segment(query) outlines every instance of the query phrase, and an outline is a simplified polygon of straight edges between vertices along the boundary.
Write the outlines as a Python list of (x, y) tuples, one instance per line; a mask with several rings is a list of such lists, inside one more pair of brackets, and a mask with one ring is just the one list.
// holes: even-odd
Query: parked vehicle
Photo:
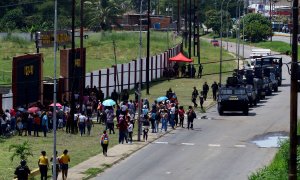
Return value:
[(212, 41), (211, 39), (211, 44), (216, 47), (217, 46), (219, 46), (219, 41), (215, 39), (213, 39)]
[(218, 105), (218, 111), (219, 115), (223, 115), (224, 111), (241, 111), (246, 115), (248, 115), (249, 109), (249, 102), (247, 94), (246, 89), (245, 87), (241, 86), (237, 83), (238, 81), (236, 77), (229, 77), (227, 81), (227, 82), (226, 86), (221, 86), (219, 90), (218, 99), (217, 97)]

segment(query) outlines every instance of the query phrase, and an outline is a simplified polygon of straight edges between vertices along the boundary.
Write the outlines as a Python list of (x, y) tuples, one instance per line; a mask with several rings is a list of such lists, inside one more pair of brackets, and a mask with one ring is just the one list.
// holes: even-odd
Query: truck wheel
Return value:
[(255, 99), (254, 102), (254, 106), (257, 106), (257, 99)]
[(244, 115), (248, 116), (248, 111), (250, 110), (247, 109), (243, 111)]
[(218, 105), (218, 111), (219, 115), (223, 115), (223, 110), (221, 105)]
[(278, 92), (278, 87), (277, 85), (274, 89), (274, 92)]

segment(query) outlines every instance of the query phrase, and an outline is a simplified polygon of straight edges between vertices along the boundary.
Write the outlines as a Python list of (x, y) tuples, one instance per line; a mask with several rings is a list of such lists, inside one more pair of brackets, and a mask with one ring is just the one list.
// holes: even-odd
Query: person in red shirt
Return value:
[(180, 121), (180, 125), (183, 129), (184, 117), (185, 112), (183, 106), (180, 106), (178, 112), (179, 117)]

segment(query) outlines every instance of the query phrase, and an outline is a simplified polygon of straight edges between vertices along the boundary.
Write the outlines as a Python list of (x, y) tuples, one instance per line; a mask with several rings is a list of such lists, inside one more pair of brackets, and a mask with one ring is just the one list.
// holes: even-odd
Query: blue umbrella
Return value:
[(108, 99), (102, 102), (104, 103), (101, 103), (105, 106), (112, 106), (116, 104), (116, 102), (115, 101), (111, 99)]
[(158, 100), (155, 101), (159, 102), (164, 101), (168, 99), (166, 96), (162, 96), (156, 99)]

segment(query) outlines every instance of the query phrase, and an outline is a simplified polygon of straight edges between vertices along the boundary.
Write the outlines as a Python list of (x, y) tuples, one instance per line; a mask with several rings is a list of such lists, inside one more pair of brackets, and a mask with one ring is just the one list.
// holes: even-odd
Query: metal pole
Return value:
[[(120, 87), (119, 80), (119, 76), (117, 64), (116, 49), (116, 45), (114, 39), (113, 41), (113, 45), (114, 57), (116, 69), (116, 75), (115, 88), (117, 85), (118, 93), (120, 93)], [(119, 98), (120, 101), (120, 96), (118, 96)]]
[[(238, 62), (237, 69), (239, 70), (240, 56), (240, 3), (238, 3), (238, 9), (239, 13), (238, 11), (239, 17), (238, 15), (239, 19), (238, 17), (239, 20), (238, 27), (238, 35), (237, 33), (238, 41)], [(242, 1), (237, 1), (240, 2)]]
[(223, 0), (221, 4), (221, 14), (220, 19), (221, 23), (220, 34), (220, 60), (219, 75), (219, 82), (221, 85), (222, 81), (222, 48), (223, 50), (222, 43), (222, 38), (223, 34), (222, 34), (223, 18), (223, 8), (222, 10), (223, 6), (224, 0)]
[(140, 3), (140, 26), (139, 43), (139, 59), (140, 63), (139, 78), (138, 95), (138, 141), (141, 141), (141, 118), (140, 120), (141, 114), (141, 92), (142, 76), (142, 65), (141, 61), (142, 57), (141, 58), (142, 48), (142, 6), (143, 0), (141, 0)]
[(177, 15), (177, 31), (178, 35), (180, 31), (180, 22), (181, 24), (180, 20), (181, 22), (180, 13), (180, 0), (177, 0), (177, 12), (178, 10)]
[(192, 9), (192, 4), (191, 6), (192, 2), (193, 1), (189, 0), (189, 47), (188, 48), (189, 58), (191, 58), (191, 40), (192, 36), (191, 38), (192, 34), (192, 21), (191, 23), (192, 15), (192, 11), (191, 13)]
[(149, 21), (151, 21), (150, 16), (150, 0), (148, 0), (148, 10), (147, 14), (148, 18), (147, 35), (147, 51), (146, 66), (146, 92), (148, 96), (149, 94), (149, 86), (150, 88), (149, 81), (149, 66), (150, 50), (150, 26), (151, 22)]
[(272, 30), (272, 0), (269, 0), (270, 5), (269, 9), (270, 7), (269, 11), (269, 15), (271, 26), (271, 33), (270, 40), (272, 43), (272, 35), (273, 31)]
[(187, 32), (187, 10), (188, 12), (187, 4), (187, 0), (184, 0), (185, 8), (184, 6), (185, 10), (184, 13), (185, 11), (185, 20), (184, 24), (185, 22), (184, 27), (184, 35), (185, 49), (187, 46), (187, 35), (188, 37)]
[[(82, 69), (86, 67), (83, 64), (83, 0), (80, 0), (80, 64)], [(79, 78), (79, 79), (81, 83), (79, 83), (80, 93), (80, 97), (83, 97), (83, 91), (85, 84), (84, 86), (85, 79), (85, 75), (82, 74), (84, 73), (82, 73)], [(82, 106), (81, 100), (80, 102), (81, 106)]]
[[(238, 43), (238, 28), (236, 25), (236, 59), (238, 55), (238, 45), (237, 47)], [(238, 6), (239, 0), (237, 0), (236, 13), (236, 24), (237, 26), (238, 14)]]
[[(57, 45), (57, 0), (55, 0), (55, 5), (54, 30), (54, 82), (53, 99), (54, 106), (53, 113), (53, 167), (56, 167), (56, 131), (56, 99), (57, 101), (56, 92), (57, 88), (56, 87), (56, 63)], [(53, 175), (52, 179), (55, 180), (56, 180), (56, 174), (59, 172), (56, 172), (56, 168), (53, 168)]]
[[(229, 35), (228, 37), (229, 31), (229, 17), (228, 15), (226, 19), (227, 21), (226, 25), (227, 29), (227, 34), (226, 32), (227, 38), (227, 52), (228, 50), (228, 41)], [(229, 2), (232, 0), (229, 0), (227, 3), (227, 8), (226, 9), (228, 13), (228, 8)]]
[[(73, 65), (74, 65), (75, 57), (75, 0), (72, 0), (72, 41), (71, 60)], [(72, 75), (71, 79), (68, 79), (69, 85), (68, 93), (69, 92), (71, 91), (71, 100), (70, 102), (71, 106), (70, 115), (72, 119), (74, 118), (75, 110), (76, 107), (75, 106), (74, 89), (73, 85), (74, 83), (74, 73), (72, 72), (71, 71)], [(75, 133), (74, 121), (71, 121), (71, 132), (74, 133)], [(72, 83), (72, 84), (70, 83), (71, 81)]]
[(297, 178), (297, 103), (298, 99), (297, 88), (297, 82), (298, 62), (297, 58), (298, 54), (298, 44), (297, 40), (298, 32), (298, 13), (299, 15), (298, 8), (298, 0), (294, 0), (293, 3), (293, 32), (292, 53), (291, 74), (291, 79), (290, 100), (290, 148), (289, 175), (289, 180), (296, 180)]

